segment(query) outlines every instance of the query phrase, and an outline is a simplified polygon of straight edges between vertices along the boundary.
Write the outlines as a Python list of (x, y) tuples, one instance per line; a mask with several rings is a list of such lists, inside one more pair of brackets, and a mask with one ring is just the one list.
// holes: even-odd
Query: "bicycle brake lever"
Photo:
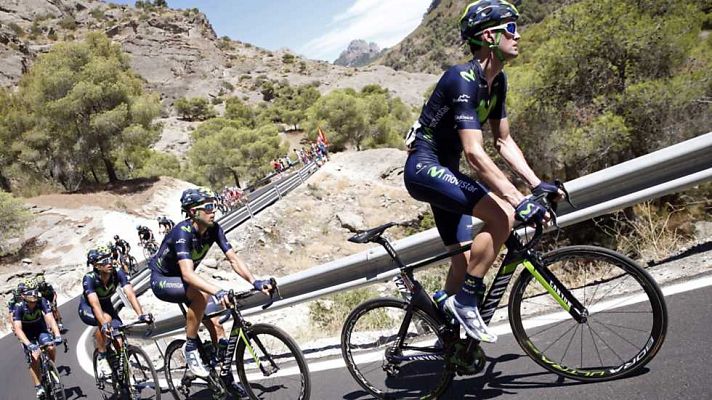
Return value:
[(554, 182), (557, 187), (563, 192), (564, 192), (564, 198), (567, 203), (574, 209), (576, 209), (576, 207), (572, 202), (570, 198), (570, 195), (568, 191), (560, 180), (555, 180)]

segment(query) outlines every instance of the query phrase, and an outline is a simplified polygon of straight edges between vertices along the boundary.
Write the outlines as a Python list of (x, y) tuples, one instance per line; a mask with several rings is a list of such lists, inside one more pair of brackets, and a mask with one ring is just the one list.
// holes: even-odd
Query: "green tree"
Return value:
[(200, 173), (211, 187), (219, 187), (230, 184), (239, 186), (247, 180), (257, 179), (271, 171), (270, 160), (285, 155), (288, 149), (282, 145), (276, 128), (271, 124), (265, 125), (255, 129), (231, 126), (230, 121), (224, 120), (222, 124), (212, 123), (210, 131), (203, 129), (200, 137), (195, 137), (195, 141), (188, 154), (191, 169)]
[(90, 172), (96, 181), (105, 177), (112, 182), (119, 179), (116, 168), (117, 155), (132, 147), (147, 147), (158, 139), (159, 133), (152, 120), (158, 116), (160, 108), (158, 96), (144, 94), (142, 80), (131, 70), (127, 56), (123, 53), (119, 44), (112, 43), (103, 33), (90, 33), (83, 43), (62, 43), (55, 46), (46, 54), (39, 57), (29, 72), (21, 78), (18, 97), (22, 103), (24, 115), (16, 117), (15, 129), (20, 131), (14, 147), (19, 162), (50, 179), (61, 183), (64, 188), (72, 190), (78, 188)]
[(173, 105), (176, 110), (181, 116), (184, 119), (188, 121), (202, 121), (214, 117), (215, 113), (213, 107), (207, 99), (202, 97), (196, 97), (188, 99), (188, 98), (183, 97), (176, 100)]
[(20, 246), (16, 243), (12, 240), (21, 237), (24, 232), (24, 230), (31, 220), (31, 215), (22, 202), (11, 194), (4, 191), (0, 191), (0, 223), (4, 227), (0, 232), (0, 256), (4, 256), (13, 252)]
[(335, 151), (344, 150), (348, 144), (354, 145), (357, 150), (361, 150), (361, 146), (367, 134), (368, 124), (368, 112), (366, 102), (355, 94), (353, 90), (336, 90), (317, 100), (307, 112), (308, 120), (307, 131), (315, 136), (318, 126), (329, 132), (330, 150)]

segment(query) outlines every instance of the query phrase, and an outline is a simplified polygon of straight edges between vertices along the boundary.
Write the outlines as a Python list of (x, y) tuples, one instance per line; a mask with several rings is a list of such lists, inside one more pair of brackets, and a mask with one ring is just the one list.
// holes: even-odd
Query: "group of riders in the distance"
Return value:
[[(557, 200), (565, 195), (557, 185), (540, 179), (533, 171), (510, 133), (505, 106), (507, 82), (503, 69), (505, 63), (518, 55), (519, 33), (516, 22), (520, 14), (514, 4), (503, 0), (479, 0), (467, 5), (460, 20), (460, 35), (472, 52), (472, 61), (449, 68), (443, 75), (406, 138), (408, 155), (404, 170), (405, 187), (413, 198), (430, 204), (438, 231), (446, 247), (452, 249), (471, 241), (471, 251), (452, 256), (450, 269), (441, 298), (437, 299), (443, 310), (460, 324), (467, 336), (483, 342), (496, 342), (497, 336), (489, 330), (479, 314), (482, 293), (486, 290), (483, 279), (511, 232), (516, 220), (524, 224), (547, 223), (550, 216), (545, 208), (517, 188), (484, 151), (482, 125), (488, 121), (499, 153), (535, 196), (545, 195)], [(216, 346), (226, 346), (225, 331), (216, 319), (203, 319), (207, 307), (221, 305), (229, 309), (228, 291), (202, 278), (195, 271), (211, 246), (217, 243), (235, 272), (259, 291), (268, 292), (272, 289), (271, 279), (257, 279), (233, 249), (215, 218), (216, 210), (223, 204), (233, 205), (245, 196), (236, 188), (226, 188), (219, 195), (202, 188), (187, 189), (182, 194), (179, 207), (186, 218), (177, 224), (169, 220), (158, 220), (164, 237), (148, 259), (152, 292), (162, 301), (186, 305), (186, 341), (182, 351), (191, 373), (199, 377), (208, 377), (208, 372), (198, 351), (199, 343), (198, 332), (201, 321), (207, 325)], [(131, 274), (128, 242), (114, 235), (114, 243), (91, 249), (87, 254), (87, 264), (92, 269), (83, 277), (83, 291), (78, 311), (83, 323), (99, 328), (95, 332), (99, 374), (109, 374), (111, 369), (105, 358), (107, 333), (122, 322), (110, 299), (120, 285), (140, 321), (151, 323), (153, 316), (145, 312), (135, 294), (127, 275)], [(14, 331), (23, 346), (38, 397), (44, 396), (37, 372), (38, 355), (43, 344), (61, 343), (61, 317), (56, 307), (56, 295), (46, 292), (48, 284), (41, 279), (27, 280), (18, 286), (16, 302), (9, 308), (14, 324)], [(478, 174), (481, 180), (474, 180), (458, 170), (463, 152), (467, 162)], [(138, 233), (143, 247), (155, 243), (152, 232), (146, 226), (138, 226)], [(473, 237), (466, 227), (473, 217), (483, 220), (485, 226)], [(239, 396), (244, 393), (229, 373), (228, 383)], [(55, 357), (54, 349), (49, 345), (51, 359)]]

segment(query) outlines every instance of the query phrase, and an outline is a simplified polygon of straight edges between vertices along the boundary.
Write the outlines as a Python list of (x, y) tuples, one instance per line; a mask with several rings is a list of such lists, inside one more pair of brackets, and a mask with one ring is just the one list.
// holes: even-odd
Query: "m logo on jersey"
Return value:
[(474, 70), (471, 69), (467, 71), (462, 71), (461, 70), (460, 75), (465, 81), (469, 82), (473, 82), (476, 80), (476, 76)]
[(460, 96), (454, 99), (453, 98), (453, 102), (458, 103), (468, 103), (470, 98), (471, 98), (470, 96), (465, 94), (461, 94)]
[(495, 93), (492, 97), (488, 103), (483, 99), (482, 99), (476, 109), (480, 123), (483, 123), (488, 117), (490, 113), (494, 107), (497, 103), (497, 96)]

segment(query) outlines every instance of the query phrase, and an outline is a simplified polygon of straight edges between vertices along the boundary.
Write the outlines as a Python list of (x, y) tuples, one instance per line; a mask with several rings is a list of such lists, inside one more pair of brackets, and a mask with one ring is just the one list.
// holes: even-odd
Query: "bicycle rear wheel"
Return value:
[[(346, 319), (341, 336), (342, 355), (353, 378), (368, 392), (379, 399), (435, 399), (445, 390), (453, 378), (454, 374), (445, 360), (444, 340), (439, 333), (438, 324), (422, 310), (415, 308), (411, 315), (406, 312), (409, 303), (402, 300), (389, 298), (378, 298), (369, 300), (356, 307)], [(407, 323), (405, 338), (398, 335), (403, 323)]]
[(524, 351), (541, 366), (557, 374), (581, 381), (602, 381), (625, 377), (636, 372), (655, 356), (664, 342), (667, 326), (667, 311), (663, 295), (653, 278), (631, 259), (608, 249), (591, 246), (572, 246), (555, 250), (543, 256), (543, 263), (586, 309), (589, 316), (580, 323), (573, 319), (536, 280), (528, 270), (524, 270), (513, 286), (509, 304), (510, 323), (515, 337)]
[(252, 399), (308, 400), (310, 396), (310, 375), (306, 361), (298, 345), (287, 333), (276, 327), (265, 324), (255, 324), (243, 331), (244, 335), (237, 345), (235, 362), (240, 381)]
[(48, 358), (46, 362), (47, 374), (47, 381), (45, 385), (45, 388), (48, 398), (54, 400), (66, 400), (66, 396), (63, 385), (60, 380), (60, 376), (58, 371), (53, 361)]
[(128, 379), (128, 389), (132, 400), (142, 399), (153, 400), (160, 400), (160, 383), (158, 379), (158, 375), (149, 357), (146, 352), (137, 346), (129, 345), (127, 349), (127, 354), (128, 368), (126, 372)]

